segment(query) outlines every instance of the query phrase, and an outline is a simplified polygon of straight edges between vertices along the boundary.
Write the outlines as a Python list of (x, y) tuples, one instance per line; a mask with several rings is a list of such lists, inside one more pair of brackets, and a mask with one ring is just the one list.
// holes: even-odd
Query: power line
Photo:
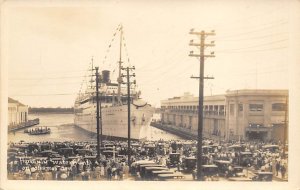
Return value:
[(288, 39), (280, 39), (282, 40), (273, 41), (265, 43), (254, 45), (246, 47), (241, 48), (229, 49), (219, 49), (219, 50), (217, 49), (216, 51), (221, 51), (219, 52), (226, 51), (235, 51), (248, 49), (253, 48), (261, 47), (273, 44), (284, 42), (288, 42)]
[(238, 33), (234, 33), (230, 32), (232, 33), (228, 35), (223, 35), (222, 37), (222, 35), (215, 38), (212, 38), (217, 40), (221, 39), (236, 38), (237, 36), (241, 36), (250, 34), (259, 32), (269, 30), (267, 29), (272, 29), (272, 28), (280, 26), (281, 28), (283, 24), (284, 25), (288, 24), (288, 21), (282, 21), (280, 22), (279, 22), (275, 24), (271, 24), (268, 26), (269, 25), (264, 25), (261, 27), (253, 30), (249, 30), (245, 32)]
[(215, 52), (222, 53), (244, 53), (259, 52), (269, 51), (276, 50), (281, 50), (289, 48), (286, 46), (281, 46), (279, 47), (272, 48), (262, 49), (253, 50), (239, 51), (229, 50), (217, 51)]
[[(235, 20), (231, 20), (231, 22), (224, 22), (224, 20), (223, 19), (221, 24), (215, 24), (210, 27), (213, 28), (220, 28), (225, 27), (227, 28), (229, 23), (230, 24), (233, 25), (233, 24), (241, 22), (245, 23), (247, 21), (252, 20), (257, 17), (262, 18), (262, 17), (265, 18), (265, 16), (271, 16), (272, 18), (272, 14), (273, 12), (277, 13), (278, 11), (281, 12), (285, 11), (286, 10), (282, 10), (287, 8), (287, 6), (281, 6), (277, 7), (275, 9), (271, 9), (267, 11), (265, 10), (260, 14), (251, 15), (245, 18), (240, 18), (239, 16), (239, 18)], [(234, 26), (236, 26), (235, 24)]]
[(14, 86), (29, 87), (36, 87), (43, 86), (41, 87), (48, 86), (53, 86), (53, 85), (57, 86), (72, 85), (80, 85), (80, 83), (76, 82), (78, 83), (65, 83), (57, 82), (59, 83), (44, 84), (19, 84), (13, 83), (15, 84), (9, 84), (9, 86)]
[(55, 79), (59, 79), (74, 78), (82, 78), (87, 76), (71, 76), (69, 77), (46, 77), (32, 78), (8, 78), (8, 80), (42, 80)]
[(16, 96), (14, 97), (27, 96), (57, 96), (72, 95), (76, 95), (77, 93), (78, 92), (74, 93), (66, 93), (52, 94), (26, 94), (14, 95), (10, 95), (11, 97)]
[[(249, 37), (249, 35), (247, 38), (237, 39), (228, 39), (230, 40), (226, 39), (228, 40), (224, 39), (217, 39), (218, 43), (220, 41), (228, 42), (226, 41), (231, 42), (242, 41), (251, 40), (269, 38), (271, 37), (274, 38), (274, 36), (278, 35), (288, 35), (288, 33), (286, 32), (282, 32), (278, 33), (273, 33), (260, 36)], [(285, 37), (287, 36), (283, 36)]]

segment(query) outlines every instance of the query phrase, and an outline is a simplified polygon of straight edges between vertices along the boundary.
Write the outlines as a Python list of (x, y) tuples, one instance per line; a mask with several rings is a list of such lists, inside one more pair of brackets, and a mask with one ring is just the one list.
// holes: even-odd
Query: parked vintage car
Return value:
[(154, 165), (155, 163), (154, 161), (146, 160), (138, 160), (140, 161), (133, 162), (131, 165), (131, 175), (135, 175), (134, 176), (138, 174), (136, 173), (140, 171), (140, 166), (143, 165)]
[(184, 180), (184, 175), (183, 175), (180, 173), (174, 173), (172, 174), (159, 174), (157, 178), (159, 181), (177, 181)]
[(170, 153), (169, 156), (169, 160), (168, 167), (172, 167), (177, 166), (178, 163), (179, 165), (180, 158), (180, 154), (178, 153)]
[(145, 168), (144, 172), (145, 171), (144, 175), (143, 175), (145, 180), (149, 180), (153, 179), (153, 173), (151, 172), (156, 171), (169, 171), (169, 169), (165, 167), (156, 167), (148, 166), (150, 167), (145, 167)]
[(190, 173), (196, 168), (197, 160), (195, 157), (185, 157), (187, 158), (183, 158), (182, 161), (181, 168), (184, 172), (189, 173)]
[[(203, 180), (204, 180), (207, 181), (205, 180), (218, 181), (219, 179), (219, 171), (218, 166), (214, 165), (202, 165), (202, 174)], [(197, 178), (197, 169), (193, 171), (192, 175), (194, 180), (198, 179)]]
[(161, 174), (173, 174), (174, 172), (170, 170), (155, 170), (157, 171), (152, 171), (152, 178), (150, 179), (154, 180), (158, 180), (158, 175)]
[(233, 165), (232, 164), (230, 161), (224, 160), (217, 160), (213, 163), (216, 165), (217, 165), (220, 177), (221, 176), (225, 176), (226, 178), (229, 172), (229, 166)]
[(254, 177), (251, 179), (254, 181), (272, 181), (273, 177), (273, 173), (271, 172), (256, 172)]
[(239, 164), (240, 166), (249, 167), (253, 164), (253, 154), (250, 152), (240, 152), (239, 155)]

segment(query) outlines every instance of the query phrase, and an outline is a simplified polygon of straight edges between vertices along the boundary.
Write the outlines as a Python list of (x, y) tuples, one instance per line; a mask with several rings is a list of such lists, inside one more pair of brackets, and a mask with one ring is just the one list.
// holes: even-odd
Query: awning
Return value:
[(247, 127), (246, 130), (246, 132), (267, 132), (271, 130), (271, 128), (269, 127)]
[(271, 130), (271, 128), (267, 127), (248, 127), (244, 130), (246, 130), (246, 132), (267, 132)]

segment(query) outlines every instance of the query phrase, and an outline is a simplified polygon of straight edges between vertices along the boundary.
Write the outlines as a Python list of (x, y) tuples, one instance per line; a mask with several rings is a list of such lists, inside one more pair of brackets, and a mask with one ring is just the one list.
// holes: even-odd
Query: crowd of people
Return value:
[[(132, 142), (131, 151), (132, 156), (130, 162), (128, 162), (127, 152), (128, 150), (126, 141), (106, 141), (100, 152), (100, 158), (96, 156), (97, 152), (95, 142), (49, 142), (27, 143), (23, 142), (15, 143), (9, 143), (7, 168), (9, 179), (25, 179), (48, 180), (126, 180), (134, 179), (130, 172), (131, 169), (128, 163), (133, 163), (139, 160), (152, 160), (161, 165), (170, 166), (170, 153), (179, 153), (180, 157), (179, 163), (174, 167), (178, 167), (184, 157), (196, 157), (197, 154), (196, 141), (188, 140), (166, 141), (160, 140), (158, 141), (142, 141)], [(273, 146), (266, 148), (267, 143), (259, 142), (215, 142), (212, 140), (205, 140), (203, 143), (203, 164), (213, 164), (217, 160), (226, 160), (235, 165), (240, 165), (245, 168), (257, 171), (268, 171), (283, 179), (287, 179), (287, 168), (288, 170), (287, 155), (283, 155), (282, 144), (278, 143), (272, 143)], [(245, 152), (250, 154), (244, 154)]]

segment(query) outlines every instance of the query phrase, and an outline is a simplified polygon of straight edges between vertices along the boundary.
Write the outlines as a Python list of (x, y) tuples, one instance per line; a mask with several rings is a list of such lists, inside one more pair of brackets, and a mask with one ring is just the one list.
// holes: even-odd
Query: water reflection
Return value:
[[(35, 126), (28, 129), (39, 127), (42, 126), (46, 126), (51, 129), (51, 133), (43, 135), (30, 135), (24, 132), (24, 130), (17, 131), (14, 133), (8, 133), (8, 141), (17, 142), (23, 140), (26, 142), (30, 142), (53, 141), (96, 141), (96, 137), (85, 131), (73, 125), (73, 114), (41, 114), (37, 115), (31, 115), (31, 118), (40, 118), (40, 125)], [(182, 139), (175, 135), (166, 132), (156, 128), (149, 126), (149, 128), (147, 136), (147, 140), (156, 140), (165, 139), (163, 140)]]

